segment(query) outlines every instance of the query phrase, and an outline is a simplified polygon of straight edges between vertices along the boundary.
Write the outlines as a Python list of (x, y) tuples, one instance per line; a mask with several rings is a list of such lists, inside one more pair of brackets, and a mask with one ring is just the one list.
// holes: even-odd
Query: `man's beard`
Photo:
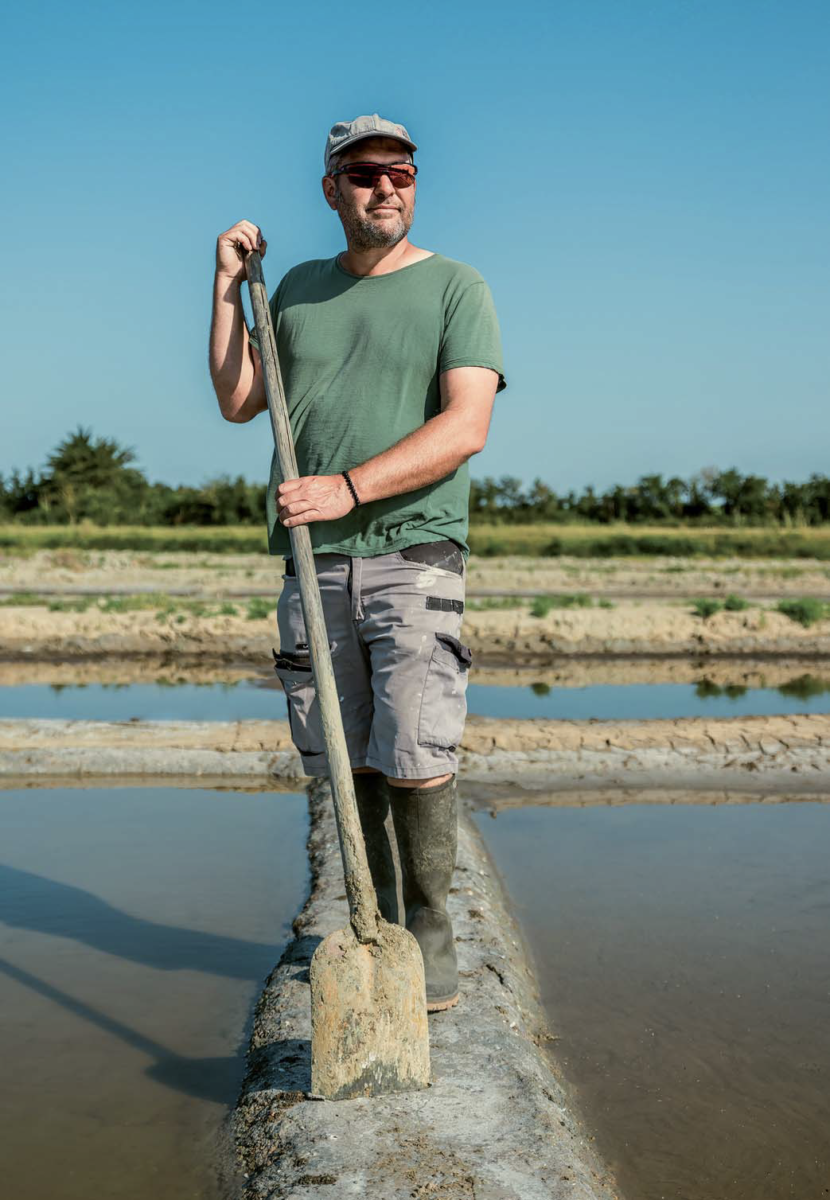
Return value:
[(349, 203), (340, 192), (338, 198), (338, 210), (349, 245), (359, 250), (367, 250), (394, 246), (407, 235), (412, 223), (413, 214), (398, 210), (397, 219), (393, 224), (387, 219), (380, 223), (359, 214), (356, 205)]

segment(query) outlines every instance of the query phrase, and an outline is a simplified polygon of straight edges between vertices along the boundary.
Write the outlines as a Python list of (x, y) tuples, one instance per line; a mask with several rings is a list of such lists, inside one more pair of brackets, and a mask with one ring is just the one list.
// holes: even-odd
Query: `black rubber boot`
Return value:
[(384, 777), (379, 773), (361, 773), (353, 775), (357, 805), (371, 874), (381, 915), (387, 922), (401, 924), (398, 895), (398, 871), (392, 843), (385, 823), (390, 806)]
[(451, 780), (436, 787), (425, 788), (388, 786), (402, 875), (406, 927), (416, 938), (423, 954), (426, 985), (427, 1010), (431, 1012), (449, 1008), (458, 1002), (458, 971), (452, 924), (445, 908), (456, 860), (457, 834), (456, 780), (454, 775)]

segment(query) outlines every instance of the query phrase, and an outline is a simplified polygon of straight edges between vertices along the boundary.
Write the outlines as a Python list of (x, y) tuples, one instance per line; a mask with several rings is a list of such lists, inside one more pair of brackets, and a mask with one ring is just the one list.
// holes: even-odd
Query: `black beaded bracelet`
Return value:
[(348, 472), (349, 471), (343, 471), (341, 473), (347, 484), (355, 503), (355, 507), (359, 506), (361, 502)]

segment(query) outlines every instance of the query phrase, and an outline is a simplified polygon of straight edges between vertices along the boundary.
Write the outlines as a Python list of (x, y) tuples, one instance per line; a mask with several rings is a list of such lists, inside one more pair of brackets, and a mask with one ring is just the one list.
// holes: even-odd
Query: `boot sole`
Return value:
[(431, 1001), (427, 1001), (426, 1008), (428, 1013), (446, 1010), (458, 1004), (460, 998), (460, 994), (456, 992), (455, 996), (447, 1000)]

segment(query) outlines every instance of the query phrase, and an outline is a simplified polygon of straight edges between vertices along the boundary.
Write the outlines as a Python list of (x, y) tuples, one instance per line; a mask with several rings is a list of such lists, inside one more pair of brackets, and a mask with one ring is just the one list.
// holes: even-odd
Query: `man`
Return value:
[[(277, 611), (280, 645), (275, 668), (286, 693), (293, 740), (309, 776), (326, 774), (324, 746), (288, 529), (309, 524), (367, 852), (381, 914), (398, 921), (398, 890), (388, 811), (398, 848), (405, 921), (423, 951), (429, 1012), (448, 1008), (459, 1002), (454, 934), (445, 908), (456, 858), (456, 754), (466, 715), (465, 693), (471, 652), (459, 641), (466, 578), (469, 457), (484, 447), (495, 395), (504, 386), (498, 326), (488, 286), (473, 268), (410, 243), (416, 192), (415, 145), (404, 127), (374, 115), (334, 125), (326, 140), (323, 196), (342, 222), (348, 248), (334, 258), (303, 263), (286, 272), (270, 303), (301, 478), (282, 482), (273, 455), (267, 507), (270, 552), (288, 560)], [(246, 252), (267, 247), (258, 226), (244, 219), (218, 237), (209, 365), (222, 415), (231, 422), (246, 422), (267, 409), (258, 345), (246, 328), (240, 296)]]

